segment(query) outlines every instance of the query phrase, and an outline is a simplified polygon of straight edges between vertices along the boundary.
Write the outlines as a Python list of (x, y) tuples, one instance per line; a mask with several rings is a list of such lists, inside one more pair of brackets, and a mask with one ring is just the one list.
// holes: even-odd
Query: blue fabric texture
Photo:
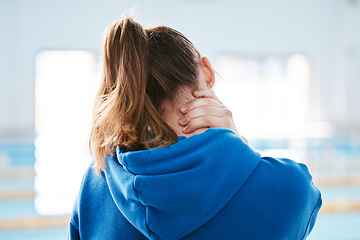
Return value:
[(107, 158), (107, 170), (99, 177), (90, 166), (84, 176), (78, 197), (75, 203), (69, 226), (68, 239), (152, 239), (156, 240), (191, 239), (305, 239), (314, 226), (318, 212), (322, 204), (320, 191), (315, 187), (306, 165), (287, 159), (278, 159), (262, 156), (253, 150), (230, 130), (218, 128), (211, 128), (201, 134), (195, 135), (189, 138), (179, 137), (178, 142), (170, 146), (139, 151), (127, 151), (117, 148), (116, 154)]

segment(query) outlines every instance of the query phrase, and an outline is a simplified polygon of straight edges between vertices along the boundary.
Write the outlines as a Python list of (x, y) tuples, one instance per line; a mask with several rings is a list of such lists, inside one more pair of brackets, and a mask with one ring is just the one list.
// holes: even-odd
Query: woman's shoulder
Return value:
[(307, 209), (311, 213), (317, 208), (321, 208), (321, 192), (315, 185), (311, 174), (306, 164), (297, 162), (287, 158), (262, 157), (261, 161), (257, 169), (262, 178), (260, 181), (266, 182), (267, 190), (277, 194), (285, 203), (291, 203), (297, 205), (294, 209), (298, 209), (301, 213), (302, 209)]
[(256, 205), (256, 209), (259, 209), (260, 219), (269, 217), (273, 223), (279, 224), (285, 226), (282, 230), (278, 229), (279, 233), (291, 236), (287, 239), (304, 239), (309, 233), (313, 227), (318, 213), (322, 204), (321, 192), (314, 184), (308, 168), (305, 164), (301, 163), (285, 158), (262, 157), (259, 164), (243, 189), (246, 199), (251, 199), (250, 207)]
[(276, 181), (283, 182), (286, 184), (290, 184), (294, 186), (296, 185), (307, 184), (305, 185), (312, 183), (312, 176), (306, 164), (302, 163), (286, 158), (277, 158), (265, 156), (261, 158), (261, 166), (263, 166), (269, 174), (273, 174), (272, 178)]

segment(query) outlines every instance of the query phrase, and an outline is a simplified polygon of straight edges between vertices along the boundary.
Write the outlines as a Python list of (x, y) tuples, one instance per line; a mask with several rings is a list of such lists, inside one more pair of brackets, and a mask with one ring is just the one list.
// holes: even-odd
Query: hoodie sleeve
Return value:
[(91, 172), (93, 163), (92, 162), (86, 171), (83, 177), (80, 185), (80, 189), (77, 196), (76, 197), (71, 214), (70, 219), (68, 230), (68, 234), (67, 239), (70, 240), (79, 240), (80, 238), (79, 217), (80, 219), (80, 204), (84, 183), (86, 180), (86, 176)]
[(70, 221), (69, 226), (67, 239), (70, 240), (80, 240), (79, 232), (78, 227), (72, 222), (74, 221)]
[(319, 211), (322, 205), (322, 198), (320, 197), (310, 217), (305, 234), (304, 235), (303, 239), (306, 239), (308, 235), (309, 235), (313, 228), (315, 224), (316, 219)]
[(78, 210), (79, 200), (79, 196), (77, 196), (73, 209), (71, 216), (70, 223), (69, 221), (68, 234), (67, 239), (70, 240), (80, 240), (80, 236), (78, 224)]
[[(312, 181), (312, 177), (306, 165), (287, 159), (281, 158), (277, 159), (269, 157), (262, 157), (262, 163), (267, 165), (266, 172), (270, 174), (267, 178), (270, 183), (267, 189), (271, 189), (268, 194), (275, 192), (278, 194), (277, 200), (280, 207), (276, 210), (277, 214), (281, 214), (287, 221), (286, 225), (290, 229), (294, 229), (287, 234), (291, 235), (297, 232), (296, 229), (300, 230), (292, 239), (306, 239), (313, 228), (319, 211), (322, 205), (321, 193)], [(264, 171), (263, 174), (267, 174)]]

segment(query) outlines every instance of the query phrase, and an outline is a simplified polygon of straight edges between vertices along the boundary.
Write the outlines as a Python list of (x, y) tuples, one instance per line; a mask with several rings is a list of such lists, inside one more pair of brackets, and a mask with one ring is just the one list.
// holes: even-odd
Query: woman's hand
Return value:
[(179, 119), (179, 123), (183, 128), (183, 132), (188, 134), (193, 132), (198, 129), (215, 127), (224, 128), (230, 129), (246, 143), (248, 143), (247, 139), (239, 135), (237, 131), (236, 127), (232, 118), (232, 112), (223, 105), (212, 91), (208, 90), (201, 90), (197, 91), (194, 91), (193, 94), (196, 99), (187, 103), (180, 108), (180, 111), (184, 114), (182, 118)]

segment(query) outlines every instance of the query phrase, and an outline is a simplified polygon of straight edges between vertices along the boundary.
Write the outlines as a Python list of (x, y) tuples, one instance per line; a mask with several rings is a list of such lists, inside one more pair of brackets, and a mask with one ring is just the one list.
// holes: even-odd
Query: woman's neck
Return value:
[(187, 94), (190, 92), (180, 92), (171, 100), (164, 100), (162, 103), (161, 107), (163, 111), (162, 117), (165, 121), (176, 133), (179, 136), (192, 137), (190, 136), (195, 135), (203, 132), (207, 130), (209, 128), (204, 128), (198, 129), (191, 133), (184, 133), (183, 130), (184, 126), (179, 125), (179, 119), (183, 117), (184, 116), (180, 111), (180, 107), (187, 103), (187, 102), (191, 101), (195, 99), (191, 94)]

